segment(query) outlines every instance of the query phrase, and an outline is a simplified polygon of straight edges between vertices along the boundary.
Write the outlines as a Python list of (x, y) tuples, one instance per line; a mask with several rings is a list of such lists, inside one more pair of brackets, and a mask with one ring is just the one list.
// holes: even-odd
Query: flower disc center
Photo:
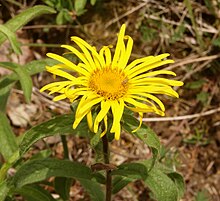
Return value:
[(106, 69), (99, 69), (94, 71), (91, 76), (89, 82), (89, 87), (98, 94), (106, 99), (111, 100), (116, 100), (119, 98), (123, 97), (127, 90), (128, 86), (128, 82), (127, 78), (123, 72), (122, 71), (118, 71), (118, 69), (104, 68)]

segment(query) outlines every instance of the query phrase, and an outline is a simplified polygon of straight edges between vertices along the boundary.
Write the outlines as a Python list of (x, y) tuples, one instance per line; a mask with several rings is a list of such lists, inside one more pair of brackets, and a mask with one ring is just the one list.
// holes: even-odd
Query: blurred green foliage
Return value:
[[(44, 3), (58, 11), (58, 13), (56, 17), (56, 23), (60, 25), (61, 24), (72, 23), (76, 16), (80, 16), (84, 14), (87, 11), (86, 6), (88, 4), (87, 0), (43, 0)], [(90, 3), (93, 7), (95, 5), (96, 1), (97, 0), (90, 0), (89, 4)]]

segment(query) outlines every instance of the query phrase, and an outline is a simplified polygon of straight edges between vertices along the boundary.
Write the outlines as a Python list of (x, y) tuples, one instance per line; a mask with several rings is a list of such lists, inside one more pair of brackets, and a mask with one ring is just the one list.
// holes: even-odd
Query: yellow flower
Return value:
[[(165, 109), (164, 105), (154, 94), (163, 94), (178, 98), (178, 93), (172, 89), (172, 86), (182, 86), (183, 82), (159, 77), (156, 75), (171, 75), (175, 76), (174, 72), (166, 70), (152, 70), (166, 64), (173, 63), (174, 61), (166, 58), (170, 55), (166, 53), (156, 56), (150, 56), (138, 59), (128, 64), (132, 49), (133, 41), (130, 36), (125, 35), (125, 24), (122, 24), (118, 37), (114, 56), (111, 53), (110, 46), (104, 46), (99, 52), (92, 46), (79, 37), (74, 36), (70, 39), (74, 41), (79, 48), (77, 48), (67, 45), (60, 46), (65, 48), (78, 57), (82, 61), (76, 64), (63, 57), (53, 53), (48, 53), (47, 56), (61, 62), (51, 67), (47, 66), (47, 71), (57, 76), (65, 78), (67, 80), (51, 83), (43, 87), (40, 91), (49, 90), (50, 94), (59, 93), (53, 100), (58, 101), (67, 98), (72, 102), (79, 99), (79, 103), (77, 107), (73, 127), (75, 129), (84, 117), (87, 116), (88, 125), (93, 132), (97, 133), (100, 124), (103, 120), (105, 126), (105, 130), (101, 135), (101, 137), (107, 132), (107, 114), (111, 111), (113, 119), (113, 123), (110, 132), (115, 134), (115, 140), (120, 139), (121, 127), (120, 123), (125, 107), (139, 114), (140, 118), (140, 126), (142, 122), (143, 113), (147, 113), (151, 112), (159, 115), (164, 116)], [(93, 123), (92, 116), (92, 111), (98, 104), (100, 109)], [(76, 73), (71, 75), (71, 72)]]

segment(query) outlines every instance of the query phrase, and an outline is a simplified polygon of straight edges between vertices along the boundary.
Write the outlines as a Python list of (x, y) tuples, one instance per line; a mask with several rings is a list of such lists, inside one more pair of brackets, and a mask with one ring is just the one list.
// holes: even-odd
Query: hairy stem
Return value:
[(64, 158), (67, 159), (69, 158), (69, 153), (67, 145), (66, 136), (62, 135), (61, 134), (62, 145), (63, 143), (64, 154)]
[[(111, 170), (106, 170), (106, 200), (104, 201), (111, 201), (112, 187), (112, 181)], [(109, 145), (108, 140), (106, 135), (105, 134), (102, 138), (103, 144), (103, 148), (104, 160), (105, 164), (109, 164)]]

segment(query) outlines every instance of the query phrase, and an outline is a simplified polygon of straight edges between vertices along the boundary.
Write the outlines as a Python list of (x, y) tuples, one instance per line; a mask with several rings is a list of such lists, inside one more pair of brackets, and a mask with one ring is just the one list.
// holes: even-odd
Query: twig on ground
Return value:
[(118, 17), (108, 22), (105, 26), (105, 28), (107, 28), (111, 25), (115, 23), (121, 19), (131, 14), (136, 11), (145, 6), (148, 2), (145, 2), (141, 4), (126, 12), (122, 15), (121, 15)]
[(216, 55), (207, 56), (196, 58), (192, 59), (194, 58), (190, 58), (189, 60), (189, 58), (182, 60), (181, 61), (169, 66), (169, 67), (166, 68), (166, 70), (173, 70), (174, 68), (188, 64), (199, 62), (204, 61), (210, 60), (214, 60), (218, 58), (220, 58), (220, 54), (216, 54)]
[(215, 109), (214, 109), (206, 111), (207, 112), (203, 112), (194, 114), (181, 116), (171, 117), (167, 117), (151, 118), (143, 118), (143, 121), (146, 122), (154, 122), (169, 121), (178, 121), (190, 119), (197, 118), (205, 116), (211, 115), (215, 113), (220, 112), (220, 107)]

